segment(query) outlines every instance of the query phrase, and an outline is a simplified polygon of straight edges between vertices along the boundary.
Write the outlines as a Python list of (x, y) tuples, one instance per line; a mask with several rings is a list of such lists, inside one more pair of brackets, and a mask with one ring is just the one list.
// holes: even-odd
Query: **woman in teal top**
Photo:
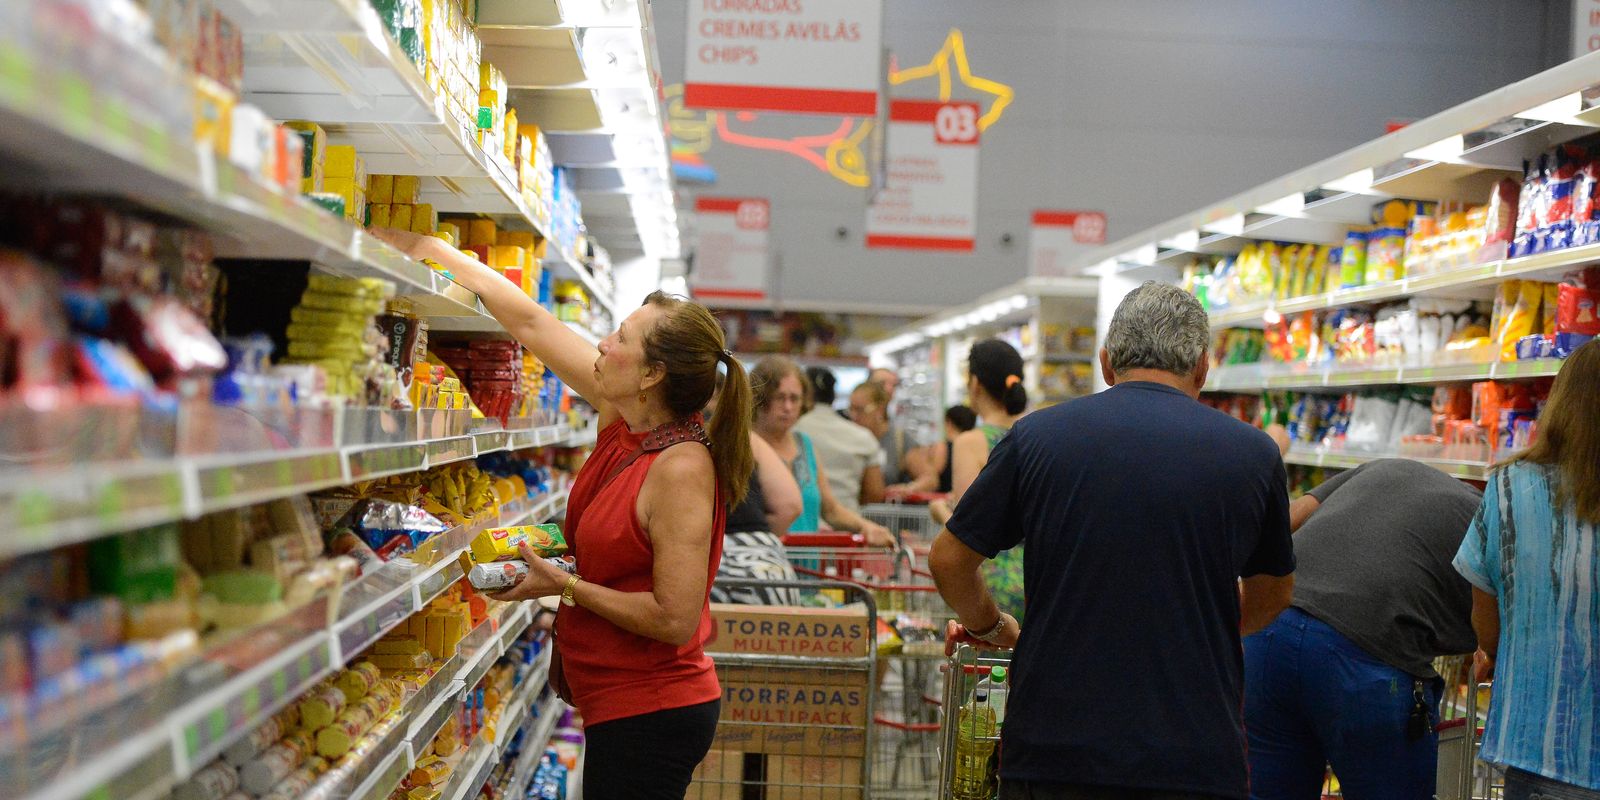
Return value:
[(1507, 767), (1505, 798), (1517, 800), (1540, 796), (1576, 800), (1600, 797), (1600, 592), (1600, 340), (1580, 347), (1563, 364), (1540, 416), (1535, 444), (1489, 478), (1479, 511), (1471, 523), (1455, 559), (1455, 568), (1474, 586), (1472, 620), (1478, 634), (1480, 667), (1493, 673), (1494, 683), (1481, 751), (1482, 759)]
[[(990, 452), (1026, 410), (1027, 396), (1022, 383), (1023, 360), (1014, 348), (999, 339), (987, 339), (974, 344), (970, 352), (967, 390), (971, 406), (983, 423), (955, 438), (952, 449), (952, 490), (947, 501), (936, 501), (929, 506), (934, 521), (941, 525), (947, 523), (955, 506), (987, 462)], [(1000, 553), (985, 564), (985, 580), (999, 608), (1021, 621), (1023, 617), (1023, 550), (1020, 546)]]
[(802, 512), (788, 531), (794, 533), (816, 532), (825, 521), (833, 530), (862, 534), (868, 543), (875, 546), (894, 546), (894, 536), (883, 526), (870, 522), (837, 502), (827, 482), (824, 467), (818, 460), (809, 437), (792, 430), (809, 401), (809, 383), (795, 363), (781, 356), (769, 356), (757, 364), (750, 377), (754, 401), (754, 429), (777, 453), (790, 468), (801, 490)]

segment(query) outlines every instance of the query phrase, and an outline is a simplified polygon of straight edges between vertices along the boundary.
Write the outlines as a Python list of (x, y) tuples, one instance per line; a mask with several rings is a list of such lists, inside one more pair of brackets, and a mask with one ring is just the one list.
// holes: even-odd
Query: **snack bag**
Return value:
[(1514, 297), (1503, 292), (1502, 296), (1509, 302), (1509, 309), (1502, 318), (1502, 327), (1497, 341), (1500, 349), (1500, 361), (1517, 361), (1516, 344), (1518, 340), (1533, 333), (1537, 314), (1543, 295), (1542, 285), (1534, 281), (1522, 281), (1517, 284)]

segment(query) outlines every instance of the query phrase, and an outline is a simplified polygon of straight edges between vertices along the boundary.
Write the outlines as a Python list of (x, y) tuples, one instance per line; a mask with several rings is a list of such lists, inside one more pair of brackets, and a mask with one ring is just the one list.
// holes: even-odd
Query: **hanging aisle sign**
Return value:
[(1067, 211), (1035, 210), (1032, 220), (1029, 257), (1030, 275), (1062, 278), (1075, 259), (1090, 250), (1106, 242), (1106, 215), (1098, 211)]
[(890, 105), (887, 141), (887, 179), (868, 209), (866, 246), (870, 247), (971, 252), (975, 243), (976, 194), (979, 148), (979, 109), (976, 103), (911, 100), (893, 100)]
[(698, 299), (759, 302), (766, 300), (769, 253), (770, 206), (767, 199), (700, 196), (695, 203), (698, 238), (690, 281), (693, 295)]
[(686, 108), (750, 111), (772, 111), (867, 117), (876, 114), (882, 73), (882, 0), (690, 0), (683, 103)]

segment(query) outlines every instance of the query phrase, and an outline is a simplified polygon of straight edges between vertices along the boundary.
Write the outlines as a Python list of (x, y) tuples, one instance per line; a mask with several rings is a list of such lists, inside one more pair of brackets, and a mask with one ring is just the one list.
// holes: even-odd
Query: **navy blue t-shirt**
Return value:
[(1024, 542), (1025, 624), (1013, 658), (1012, 687), (1002, 738), (1002, 779), (1248, 797), (1242, 714), (1242, 658), (1237, 577), (1290, 574), (1294, 567), (1285, 472), (1275, 444), (1266, 434), (1158, 383), (1134, 382), (1028, 415), (1015, 424), (961, 501), (947, 527), (956, 537), (987, 558)]

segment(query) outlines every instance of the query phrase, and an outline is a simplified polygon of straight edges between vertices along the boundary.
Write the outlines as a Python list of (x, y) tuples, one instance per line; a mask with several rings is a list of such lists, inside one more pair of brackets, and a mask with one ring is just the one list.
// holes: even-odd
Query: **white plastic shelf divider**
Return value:
[(556, 425), (432, 439), (305, 450), (231, 453), (127, 463), (90, 464), (31, 473), (26, 481), (14, 481), (0, 489), (0, 518), (11, 534), (0, 538), (0, 558), (21, 555), (114, 533), (389, 475), (419, 471), (493, 452), (552, 445), (589, 436), (589, 431)]
[(1341, 469), (1351, 469), (1372, 461), (1390, 458), (1403, 458), (1420, 462), (1439, 470), (1450, 476), (1470, 480), (1484, 480), (1493, 465), (1487, 462), (1425, 457), (1391, 453), (1366, 454), (1296, 447), (1292, 449), (1284, 458), (1285, 463), (1308, 466)]
[(1553, 377), (1560, 369), (1563, 359), (1533, 359), (1520, 361), (1473, 362), (1381, 367), (1359, 365), (1316, 369), (1303, 369), (1281, 364), (1247, 364), (1223, 366), (1213, 369), (1204, 391), (1244, 393), (1272, 390), (1305, 390), (1410, 384), (1425, 385), (1492, 380), (1508, 380)]

